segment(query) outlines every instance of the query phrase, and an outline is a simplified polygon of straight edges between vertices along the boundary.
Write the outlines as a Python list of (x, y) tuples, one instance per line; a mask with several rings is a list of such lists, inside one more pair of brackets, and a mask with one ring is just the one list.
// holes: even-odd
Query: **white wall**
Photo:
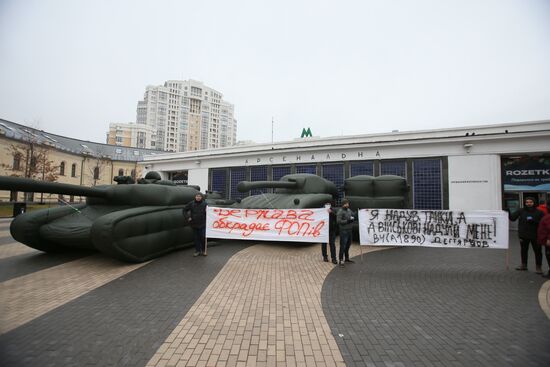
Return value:
[(195, 169), (190, 169), (188, 172), (188, 184), (191, 185), (199, 185), (203, 194), (208, 188), (208, 168), (197, 168)]
[(498, 210), (502, 209), (502, 204), (500, 162), (500, 155), (461, 155), (461, 156), (448, 156), (449, 200), (449, 209), (474, 210)]

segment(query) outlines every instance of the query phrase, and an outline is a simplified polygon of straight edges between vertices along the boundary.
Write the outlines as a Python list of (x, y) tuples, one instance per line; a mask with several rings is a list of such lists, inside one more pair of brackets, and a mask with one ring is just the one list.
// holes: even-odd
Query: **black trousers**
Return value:
[(529, 244), (531, 244), (535, 255), (535, 262), (537, 267), (542, 266), (542, 251), (541, 247), (536, 240), (530, 239), (524, 239), (520, 238), (521, 252), (521, 260), (522, 264), (527, 265), (528, 261)]
[[(545, 250), (546, 259), (549, 267), (550, 268), (550, 246), (544, 246)], [(550, 269), (549, 270), (550, 273)]]
[(339, 256), (339, 260), (341, 261), (345, 259), (345, 260), (349, 260), (349, 251), (352, 241), (352, 231), (351, 229), (347, 230), (344, 230), (340, 229), (340, 239)]
[(194, 241), (195, 247), (195, 251), (201, 253), (201, 254), (205, 252), (205, 233), (206, 227), (201, 227), (203, 228), (193, 228)]
[[(332, 260), (336, 260), (336, 248), (335, 244), (336, 234), (336, 230), (332, 230), (334, 231), (329, 231), (329, 242), (331, 258)], [(322, 243), (322, 255), (324, 259), (328, 258), (327, 249), (327, 243)]]

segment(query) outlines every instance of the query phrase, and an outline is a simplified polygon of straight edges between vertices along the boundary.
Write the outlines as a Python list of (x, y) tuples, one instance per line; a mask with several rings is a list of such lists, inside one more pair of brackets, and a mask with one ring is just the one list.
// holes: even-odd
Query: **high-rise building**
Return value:
[(136, 124), (149, 126), (156, 131), (156, 149), (170, 151), (185, 151), (233, 146), (236, 141), (236, 127), (237, 123), (234, 117), (234, 106), (223, 99), (223, 95), (219, 92), (206, 86), (201, 82), (193, 80), (180, 81), (176, 80), (165, 81), (164, 86), (147, 86), (142, 102), (138, 100)]
[(117, 145), (121, 146), (142, 148), (151, 149), (155, 149), (156, 143), (156, 130), (149, 126), (140, 124), (140, 125), (133, 123), (111, 123), (109, 126), (109, 131), (107, 134), (107, 144)]

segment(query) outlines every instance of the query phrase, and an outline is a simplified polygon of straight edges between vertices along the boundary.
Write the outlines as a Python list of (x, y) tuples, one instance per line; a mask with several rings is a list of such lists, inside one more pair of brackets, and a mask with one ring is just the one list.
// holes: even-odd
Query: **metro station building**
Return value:
[(237, 192), (237, 183), (244, 180), (252, 181), (279, 180), (282, 176), (292, 173), (310, 173), (319, 175), (335, 183), (340, 191), (340, 198), (344, 196), (343, 185), (346, 178), (358, 175), (397, 175), (406, 178), (409, 186), (408, 207), (418, 209), (498, 210), (507, 207), (514, 208), (522, 205), (524, 197), (533, 196), (540, 200), (550, 200), (550, 120), (531, 122), (513, 123), (432, 130), (320, 138), (305, 138), (292, 141), (229, 147), (211, 150), (148, 155), (142, 158), (143, 172), (158, 171), (166, 179), (172, 180), (179, 184), (199, 185), (202, 190), (219, 191), (225, 198), (237, 199), (251, 194)]

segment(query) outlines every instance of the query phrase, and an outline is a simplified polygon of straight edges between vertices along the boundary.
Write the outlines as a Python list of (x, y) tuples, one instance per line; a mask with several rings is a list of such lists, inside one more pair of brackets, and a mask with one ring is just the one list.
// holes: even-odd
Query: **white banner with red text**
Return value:
[(448, 210), (409, 210), (387, 209), (361, 209), (358, 214), (359, 222), (360, 245), (444, 247), (453, 248), (480, 248), (507, 249), (509, 236), (508, 229), (509, 222), (507, 213), (503, 211), (488, 211), (484, 210), (472, 211)]
[(206, 238), (216, 238), (272, 241), (311, 242), (328, 242), (329, 228), (329, 217), (327, 209), (322, 208), (316, 209), (241, 209), (229, 208), (207, 207)]

